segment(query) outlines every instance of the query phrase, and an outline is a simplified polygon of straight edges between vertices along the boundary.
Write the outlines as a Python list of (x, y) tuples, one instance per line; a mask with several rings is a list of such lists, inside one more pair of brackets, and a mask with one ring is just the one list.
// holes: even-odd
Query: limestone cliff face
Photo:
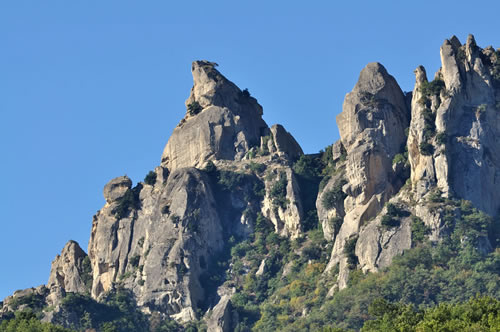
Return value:
[[(89, 255), (93, 269), (93, 279), (92, 296), (96, 298), (120, 284), (134, 292), (139, 305), (154, 311), (160, 311), (184, 321), (192, 320), (196, 317), (195, 312), (204, 298), (204, 291), (200, 283), (200, 275), (205, 272), (213, 257), (223, 246), (221, 221), (217, 212), (211, 187), (207, 175), (194, 168), (183, 168), (175, 171), (162, 181), (159, 175), (154, 185), (142, 184), (133, 189), (128, 188), (126, 192), (134, 191), (136, 202), (129, 205), (124, 215), (118, 216), (116, 211), (123, 202), (123, 197), (106, 197), (107, 203), (94, 218), (89, 246)], [(163, 172), (163, 168), (158, 168), (156, 172)]]
[[(469, 200), (478, 208), (493, 216), (497, 214), (499, 206), (497, 186), (499, 171), (498, 149), (499, 125), (498, 108), (500, 97), (498, 90), (499, 54), (490, 47), (481, 50), (476, 44), (473, 37), (469, 36), (466, 44), (462, 45), (456, 37), (446, 40), (441, 48), (442, 66), (432, 82), (428, 81), (425, 69), (421, 66), (415, 70), (416, 84), (411, 96), (411, 121), (407, 111), (391, 114), (392, 120), (387, 116), (378, 116), (388, 128), (380, 131), (378, 136), (363, 134), (363, 123), (377, 115), (364, 116), (362, 110), (367, 102), (362, 99), (352, 102), (354, 91), (347, 95), (343, 112), (337, 117), (342, 141), (347, 153), (346, 162), (338, 166), (339, 174), (345, 174), (346, 183), (342, 189), (346, 196), (342, 206), (336, 205), (329, 212), (318, 209), (320, 216), (342, 216), (343, 222), (335, 241), (328, 270), (339, 264), (338, 288), (345, 288), (349, 273), (344, 247), (347, 241), (355, 241), (354, 254), (357, 267), (365, 271), (375, 271), (389, 265), (394, 257), (412, 246), (410, 214), (419, 217), (432, 230), (429, 238), (433, 241), (439, 241), (446, 228), (443, 210), (429, 205), (429, 196), (434, 195)], [(407, 173), (402, 161), (391, 166), (390, 162), (398, 151), (398, 144), (406, 144), (410, 173), (410, 184), (400, 189)], [(388, 201), (402, 211), (397, 227), (385, 227), (382, 222), (383, 217), (389, 213), (384, 204)], [(403, 95), (390, 83), (389, 104), (396, 105), (393, 109), (404, 109)], [(377, 81), (362, 73), (357, 86), (366, 87)], [(336, 174), (318, 197), (318, 202), (328, 189), (341, 175)], [(372, 95), (361, 92), (375, 108), (380, 107)], [(332, 229), (323, 224), (324, 234), (331, 239)], [(403, 133), (409, 122), (408, 139), (404, 138)], [(488, 251), (489, 244), (485, 242), (484, 247)], [(404, 153), (400, 145), (399, 152)]]
[(249, 95), (248, 91), (242, 91), (215, 69), (216, 64), (205, 61), (194, 61), (192, 67), (194, 85), (185, 104), (189, 111), (174, 130), (162, 154), (162, 165), (172, 171), (182, 167), (202, 167), (207, 160), (215, 159), (232, 160), (241, 160), (251, 147), (259, 145), (261, 136), (268, 134), (269, 128), (262, 118), (262, 108), (253, 97)]
[[(113, 179), (104, 188), (105, 206), (94, 216), (88, 250), (93, 276), (91, 294), (97, 300), (114, 288), (121, 287), (132, 290), (139, 306), (148, 312), (161, 312), (183, 322), (198, 319), (197, 310), (213, 304), (217, 314), (226, 315), (229, 297), (225, 294), (217, 300), (208, 293), (201, 281), (209, 278), (209, 268), (229, 236), (245, 237), (251, 234), (255, 221), (253, 216), (261, 213), (274, 223), (276, 232), (284, 236), (297, 237), (301, 231), (302, 206), (300, 200), (300, 189), (291, 169), (292, 162), (304, 153), (293, 137), (280, 125), (274, 125), (270, 130), (262, 119), (262, 109), (255, 99), (242, 91), (224, 77), (214, 68), (215, 64), (204, 61), (194, 61), (193, 68), (194, 85), (187, 103), (188, 112), (170, 138), (162, 156), (162, 166), (155, 168), (156, 181), (152, 184), (140, 183), (132, 188), (132, 182), (126, 175)], [(199, 171), (208, 161), (212, 161), (218, 171)], [(263, 200), (254, 199), (259, 182), (261, 183)], [(228, 323), (215, 324), (213, 319), (211, 323), (227, 331)], [(256, 164), (267, 172), (251, 170)], [(234, 187), (230, 189), (223, 187), (229, 183)], [(193, 111), (193, 104), (200, 108)]]
[[(337, 116), (337, 121), (341, 137), (342, 145), (347, 155), (342, 174), (333, 177), (320, 195), (321, 199), (333, 186), (339, 186), (340, 176), (344, 180), (341, 190), (344, 194), (342, 203), (338, 201), (332, 208), (334, 216), (343, 217), (343, 222), (335, 239), (332, 255), (327, 271), (337, 264), (340, 264), (339, 286), (343, 289), (346, 285), (348, 271), (344, 248), (347, 240), (357, 236), (361, 227), (376, 216), (391, 196), (397, 193), (403, 182), (392, 169), (392, 161), (396, 154), (402, 151), (406, 141), (405, 128), (409, 125), (410, 117), (403, 93), (394, 78), (388, 74), (385, 68), (377, 63), (370, 63), (362, 70), (359, 79), (352, 92), (346, 95), (342, 113)], [(332, 230), (324, 225), (324, 232), (327, 236), (331, 236)]]
[[(47, 285), (16, 292), (1, 303), (0, 314), (16, 310), (19, 299), (35, 297), (45, 306), (55, 307), (53, 313), (46, 312), (44, 320), (51, 321), (59, 311), (61, 301), (68, 292), (87, 294), (100, 301), (110, 291), (121, 287), (131, 292), (143, 312), (170, 316), (181, 322), (199, 319), (201, 311), (211, 331), (232, 331), (239, 320), (232, 309), (231, 296), (237, 291), (232, 279), (214, 290), (207, 286), (213, 264), (231, 238), (241, 240), (250, 237), (260, 217), (269, 220), (277, 234), (302, 241), (307, 236), (305, 222), (313, 204), (302, 196), (311, 190), (303, 186), (301, 175), (294, 174), (294, 162), (303, 156), (303, 151), (292, 135), (280, 124), (269, 128), (262, 118), (262, 108), (247, 91), (241, 90), (216, 70), (216, 64), (206, 61), (194, 61), (192, 68), (194, 84), (186, 104), (187, 112), (168, 141), (162, 154), (161, 163), (145, 182), (132, 187), (132, 181), (126, 176), (114, 178), (104, 188), (105, 205), (93, 218), (88, 255), (72, 240), (54, 260)], [(334, 247), (325, 272), (338, 269), (337, 283), (331, 290), (346, 288), (350, 270), (375, 271), (390, 265), (393, 258), (412, 246), (412, 224), (417, 216), (430, 229), (429, 240), (439, 242), (451, 226), (444, 222), (443, 206), (429, 204), (431, 197), (465, 199), (492, 216), (496, 216), (500, 207), (500, 143), (500, 50), (478, 47), (470, 35), (465, 46), (454, 36), (441, 46), (441, 66), (431, 83), (423, 66), (415, 69), (416, 83), (413, 92), (404, 94), (395, 80), (380, 63), (370, 63), (362, 70), (353, 91), (346, 95), (342, 113), (336, 116), (341, 138), (328, 150), (329, 174), (322, 183), (316, 199), (316, 208), (325, 239)], [(269, 267), (265, 257), (257, 270), (244, 272), (262, 276)], [(488, 239), (483, 239), (484, 252), (490, 249)], [(387, 222), (395, 213), (397, 223)]]
[(492, 48), (480, 49), (476, 44), (473, 36), (469, 36), (466, 44), (462, 45), (456, 37), (446, 40), (441, 47), (441, 58), (442, 66), (432, 83), (435, 89), (431, 92), (423, 67), (417, 68), (412, 110), (413, 114), (408, 143), (409, 159), (411, 166), (412, 186), (419, 197), (424, 196), (434, 185), (447, 196), (454, 196), (469, 200), (477, 207), (491, 215), (496, 215), (500, 206), (500, 192), (496, 189), (500, 173), (500, 166), (498, 137), (500, 133), (498, 110), (500, 95), (492, 75), (496, 69), (492, 64), (496, 64), (498, 55)]
[(90, 263), (85, 252), (80, 247), (78, 243), (74, 241), (69, 241), (63, 249), (60, 255), (57, 255), (52, 264), (47, 287), (50, 291), (47, 300), (52, 305), (56, 305), (65, 296), (66, 292), (71, 292), (84, 294), (89, 292), (90, 280)]

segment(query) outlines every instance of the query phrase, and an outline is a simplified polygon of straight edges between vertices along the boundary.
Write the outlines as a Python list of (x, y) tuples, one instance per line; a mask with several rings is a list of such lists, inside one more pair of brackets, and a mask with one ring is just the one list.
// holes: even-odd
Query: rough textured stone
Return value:
[(214, 64), (206, 61), (194, 61), (192, 68), (194, 83), (190, 96), (185, 103), (187, 107), (196, 101), (202, 108), (198, 114), (192, 115), (188, 114), (174, 130), (162, 154), (162, 165), (171, 171), (183, 167), (202, 167), (206, 161), (212, 159), (241, 160), (252, 146), (257, 146), (260, 141), (260, 137), (268, 132), (269, 128), (262, 118), (262, 107), (257, 103), (256, 99), (242, 92), (238, 87), (228, 80), (217, 71)]
[(145, 186), (139, 193), (140, 208), (131, 210), (128, 217), (120, 219), (113, 214), (113, 205), (106, 205), (94, 218), (89, 246), (89, 254), (93, 268), (93, 278), (92, 297), (98, 298), (119, 283), (134, 292), (138, 305), (146, 307), (151, 311), (162, 311), (181, 321), (188, 321), (195, 318), (197, 309), (204, 298), (204, 290), (200, 282), (200, 276), (207, 268), (212, 258), (222, 247), (222, 230), (208, 178), (204, 173), (192, 168), (183, 168), (170, 174), (165, 186), (158, 182), (153, 186)]
[(218, 291), (220, 299), (213, 309), (206, 315), (208, 316), (206, 319), (208, 331), (212, 332), (225, 332), (234, 331), (238, 322), (238, 317), (237, 312), (233, 310), (231, 302), (231, 296), (237, 291), (233, 288), (229, 289), (225, 287), (221, 287)]
[(122, 176), (115, 178), (108, 182), (105, 186), (103, 192), (105, 198), (108, 203), (114, 202), (120, 198), (125, 194), (127, 190), (131, 188), (132, 182), (127, 176)]
[[(347, 195), (343, 205), (344, 215), (343, 223), (335, 240), (331, 258), (326, 270), (332, 269), (336, 264), (340, 264), (339, 287), (344, 288), (347, 283), (348, 270), (344, 250), (346, 240), (357, 235), (362, 225), (375, 217), (391, 196), (398, 192), (405, 179), (400, 179), (395, 176), (392, 166), (392, 161), (395, 155), (401, 152), (406, 140), (405, 129), (409, 125), (410, 117), (404, 95), (394, 78), (388, 74), (385, 68), (377, 63), (370, 63), (362, 70), (359, 79), (352, 92), (348, 94), (345, 99), (342, 112), (337, 118), (342, 144), (347, 153), (345, 169), (345, 175), (347, 183), (342, 189)], [(341, 211), (333, 213), (337, 216)], [(331, 232), (326, 228), (328, 236)]]
[(60, 255), (57, 255), (52, 264), (50, 275), (47, 285), (47, 287), (50, 291), (47, 301), (52, 305), (57, 305), (67, 292), (79, 293), (84, 294), (89, 292), (89, 287), (85, 283), (86, 273), (90, 279), (90, 270), (85, 270), (84, 261), (87, 255), (80, 247), (78, 243), (74, 241), (69, 241), (63, 249)]
[(347, 155), (346, 154), (345, 148), (343, 147), (342, 142), (343, 141), (339, 140), (335, 142), (332, 147), (332, 160), (335, 162), (339, 161), (342, 157), (343, 156)]
[(284, 154), (293, 160), (298, 158), (304, 154), (300, 146), (296, 141), (291, 134), (286, 131), (282, 125), (275, 124), (270, 129), (272, 136), (272, 141), (274, 145), (274, 150), (278, 152)]
[[(290, 167), (279, 167), (274, 170), (275, 177), (270, 181), (265, 181), (266, 195), (262, 203), (262, 214), (266, 217), (271, 220), (275, 227), (275, 232), (283, 236), (294, 238), (298, 237), (301, 233), (302, 229), (301, 221), (303, 217), (303, 209), (300, 197), (300, 189), (297, 180)], [(282, 175), (286, 181), (286, 186), (285, 190), (286, 194), (284, 198), (287, 203), (283, 206), (278, 205), (275, 203), (275, 199), (271, 194), (273, 188), (280, 179)]]
[(332, 221), (336, 218), (340, 218), (342, 221), (345, 215), (344, 206), (344, 201), (337, 201), (334, 206), (334, 207), (330, 209), (326, 208), (323, 201), (326, 194), (334, 188), (344, 177), (344, 172), (339, 172), (332, 176), (323, 189), (319, 193), (316, 202), (316, 207), (318, 215), (318, 219), (321, 224), (324, 236), (326, 240), (331, 241), (335, 240), (336, 233)]
[[(437, 76), (444, 81), (445, 88), (441, 90), (439, 97), (431, 98), (430, 109), (435, 116), (434, 124), (436, 135), (426, 141), (434, 147), (431, 155), (424, 156), (418, 148), (425, 139), (423, 135), (424, 119), (421, 115), (427, 106), (418, 102), (422, 97), (421, 87), (426, 81), (426, 76), (422, 74), (423, 68), (418, 68), (416, 72), (417, 77), (412, 105), (413, 115), (408, 142), (412, 184), (420, 199), (435, 186), (446, 196), (450, 195), (472, 201), (475, 206), (491, 215), (495, 215), (500, 207), (500, 192), (496, 188), (500, 173), (500, 146), (497, 140), (500, 133), (500, 122), (497, 108), (499, 94), (495, 88), (491, 74), (493, 70), (491, 63), (496, 56), (491, 50), (481, 50), (476, 44), (474, 38), (470, 34), (465, 45), (461, 45), (456, 37), (446, 40), (441, 47), (441, 57), (442, 67)], [(439, 133), (445, 134), (446, 140), (442, 145), (436, 138)], [(488, 63), (484, 63), (484, 59), (489, 59)]]

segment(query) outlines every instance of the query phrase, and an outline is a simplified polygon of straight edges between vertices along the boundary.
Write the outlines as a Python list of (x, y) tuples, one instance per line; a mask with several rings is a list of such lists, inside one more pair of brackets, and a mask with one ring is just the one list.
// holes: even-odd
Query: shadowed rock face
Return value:
[(94, 218), (89, 246), (89, 254), (93, 267), (93, 279), (92, 296), (97, 298), (119, 284), (133, 291), (136, 296), (138, 304), (147, 308), (167, 313), (183, 321), (193, 320), (199, 304), (204, 300), (204, 291), (200, 284), (200, 276), (206, 269), (212, 258), (222, 247), (222, 229), (209, 181), (205, 174), (193, 168), (182, 168), (170, 174), (165, 184), (158, 182), (153, 186), (145, 184), (137, 195), (138, 205), (130, 208), (127, 216), (119, 219), (114, 212), (117, 202), (108, 203)]
[[(194, 61), (192, 67), (194, 84), (186, 104), (188, 111), (185, 117), (175, 129), (166, 146), (162, 155), (162, 165), (172, 171), (182, 167), (201, 167), (210, 159), (234, 160), (241, 160), (251, 147), (259, 145), (261, 136), (268, 134), (269, 128), (262, 118), (262, 108), (255, 99), (228, 80), (215, 69), (215, 64), (207, 61)], [(193, 107), (196, 104), (196, 112), (189, 112)]]

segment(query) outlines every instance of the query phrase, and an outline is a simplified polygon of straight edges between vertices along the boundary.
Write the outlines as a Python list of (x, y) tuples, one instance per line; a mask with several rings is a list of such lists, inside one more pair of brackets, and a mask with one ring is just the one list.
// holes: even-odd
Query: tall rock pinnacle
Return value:
[(246, 90), (242, 91), (215, 69), (216, 64), (208, 61), (194, 61), (192, 65), (192, 71), (194, 83), (189, 97), (186, 101), (187, 113), (175, 129), (162, 154), (161, 164), (171, 171), (184, 167), (202, 167), (209, 159), (241, 160), (252, 146), (257, 146), (260, 142), (260, 137), (268, 132), (269, 128), (262, 118), (262, 108), (252, 96)]

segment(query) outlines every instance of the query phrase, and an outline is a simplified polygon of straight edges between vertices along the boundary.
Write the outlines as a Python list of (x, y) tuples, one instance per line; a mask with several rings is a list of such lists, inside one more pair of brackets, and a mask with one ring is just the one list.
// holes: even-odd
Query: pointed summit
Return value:
[(262, 118), (262, 108), (247, 90), (241, 90), (233, 83), (226, 78), (215, 68), (217, 64), (204, 60), (192, 62), (192, 71), (194, 83), (189, 97), (186, 101), (187, 114), (175, 129), (164, 150), (161, 162), (163, 167), (167, 167), (171, 171), (183, 167), (203, 167), (207, 161), (212, 159), (239, 160), (243, 158), (250, 148), (259, 144), (260, 137), (269, 133), (269, 128)]
[(215, 62), (211, 62), (204, 60), (199, 60), (192, 63), (193, 86), (189, 97), (186, 101), (186, 107), (195, 102), (199, 104), (202, 109), (211, 106), (226, 107), (234, 111), (240, 108), (240, 102), (246, 97), (245, 102), (251, 102), (257, 111), (258, 115), (262, 116), (262, 107), (257, 103), (256, 99), (250, 96), (247, 91), (243, 91), (221, 74), (215, 67), (219, 66)]

